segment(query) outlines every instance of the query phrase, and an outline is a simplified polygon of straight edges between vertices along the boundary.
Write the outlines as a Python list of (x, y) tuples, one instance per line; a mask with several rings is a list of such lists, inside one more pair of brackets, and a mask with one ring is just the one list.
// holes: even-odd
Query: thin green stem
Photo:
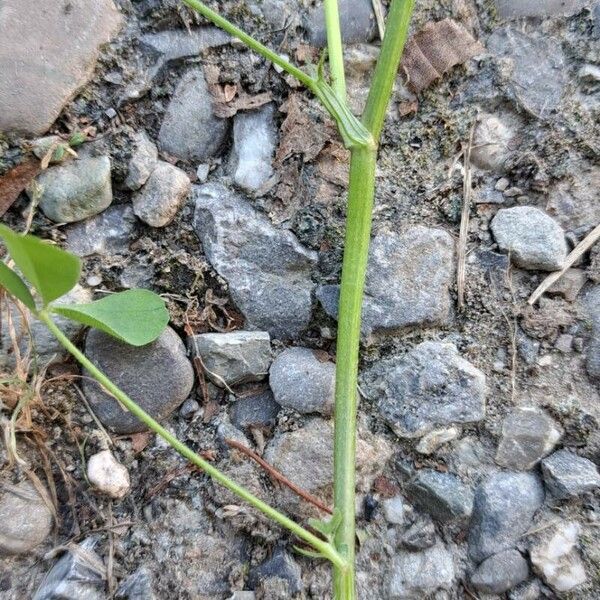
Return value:
[(345, 100), (346, 96), (346, 89), (344, 63), (341, 31), (338, 4), (337, 0), (324, 0), (324, 7), (327, 36), (328, 50), (328, 59), (330, 68), (332, 87), (334, 91), (340, 99)]
[(182, 2), (231, 35), (237, 38), (250, 48), (262, 56), (280, 67), (310, 89), (314, 86), (315, 80), (309, 75), (254, 38), (222, 16), (198, 0), (182, 0)]
[(386, 23), (386, 32), (382, 44), (380, 55), (375, 70), (362, 119), (363, 123), (377, 142), (379, 141), (391, 93), (408, 33), (409, 24), (414, 5), (414, 0), (392, 0)]
[[(355, 545), (355, 462), (358, 360), (360, 335), (361, 311), (370, 237), (376, 162), (376, 149), (353, 149), (351, 158), (346, 231), (339, 306), (336, 369), (334, 460), (334, 507), (342, 513), (342, 519), (335, 536), (335, 547), (349, 564), (354, 565)], [(346, 593), (335, 597), (350, 600), (354, 598), (354, 582), (350, 583), (347, 570), (335, 569), (335, 590), (346, 589)]]
[(47, 312), (43, 310), (36, 315), (46, 325), (57, 339), (91, 375), (110, 393), (114, 396), (136, 417), (173, 447), (178, 453), (200, 468), (209, 476), (268, 517), (290, 531), (309, 545), (334, 564), (337, 569), (347, 569), (347, 564), (331, 544), (319, 538), (263, 501), (229, 478), (181, 442), (163, 427), (118, 387), (79, 350), (57, 326)]

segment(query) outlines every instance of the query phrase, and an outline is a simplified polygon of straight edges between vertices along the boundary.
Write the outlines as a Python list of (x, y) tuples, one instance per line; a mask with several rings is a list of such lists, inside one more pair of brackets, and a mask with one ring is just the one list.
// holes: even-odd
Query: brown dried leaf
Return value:
[(292, 94), (280, 109), (280, 111), (288, 114), (282, 124), (280, 132), (280, 142), (276, 154), (275, 163), (280, 165), (287, 159), (295, 155), (302, 155), (304, 162), (310, 162), (316, 158), (332, 135), (328, 127), (322, 123), (318, 123), (311, 118), (307, 105), (299, 94)]
[(141, 432), (139, 433), (135, 433), (131, 435), (131, 445), (132, 449), (136, 454), (142, 452), (149, 444), (152, 438), (153, 434), (150, 432)]
[(318, 174), (324, 179), (329, 182), (344, 188), (348, 186), (350, 152), (339, 142), (330, 142), (322, 151), (318, 156), (317, 167)]
[(472, 37), (470, 33), (460, 24), (450, 18), (437, 22), (430, 22), (421, 30), (409, 39), (406, 45), (401, 63), (401, 69), (405, 74), (408, 86), (414, 93), (418, 93), (429, 86), (433, 81), (439, 78), (453, 67), (484, 51), (483, 45)]
[(38, 160), (32, 157), (29, 157), (0, 178), (0, 216), (4, 215), (16, 200), (20, 193), (24, 190), (34, 177), (40, 173), (42, 169)]

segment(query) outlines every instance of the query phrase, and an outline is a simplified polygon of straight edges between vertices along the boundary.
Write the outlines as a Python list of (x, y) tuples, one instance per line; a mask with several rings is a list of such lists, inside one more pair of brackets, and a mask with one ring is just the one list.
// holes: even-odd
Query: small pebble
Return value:
[(86, 280), (86, 284), (90, 287), (95, 287), (101, 284), (102, 282), (102, 277), (98, 275), (90, 275)]
[(87, 476), (90, 482), (101, 492), (113, 498), (118, 499), (122, 498), (130, 491), (130, 478), (128, 470), (116, 460), (112, 453), (108, 450), (104, 450), (90, 457), (87, 466)]

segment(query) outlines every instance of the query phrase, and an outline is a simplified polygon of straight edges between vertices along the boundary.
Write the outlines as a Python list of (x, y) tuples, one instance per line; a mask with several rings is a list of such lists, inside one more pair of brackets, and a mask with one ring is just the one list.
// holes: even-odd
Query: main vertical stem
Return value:
[(355, 536), (355, 463), (358, 361), (361, 323), (361, 311), (371, 228), (376, 162), (376, 148), (359, 148), (352, 151), (351, 157), (346, 231), (339, 306), (336, 369), (335, 437), (334, 444), (334, 506), (343, 515), (335, 537), (335, 547), (351, 567), (344, 570), (334, 569), (335, 600), (351, 600), (355, 599), (354, 580)]
[(334, 600), (355, 600), (355, 471), (357, 391), (361, 314), (371, 228), (375, 182), (377, 147), (407, 34), (415, 0), (391, 0), (385, 35), (362, 120), (375, 142), (372, 147), (368, 146), (353, 149), (351, 155), (346, 232), (339, 304), (336, 376), (334, 455), (334, 506), (342, 518), (334, 539), (336, 549), (345, 560), (346, 565), (342, 568), (334, 565)]

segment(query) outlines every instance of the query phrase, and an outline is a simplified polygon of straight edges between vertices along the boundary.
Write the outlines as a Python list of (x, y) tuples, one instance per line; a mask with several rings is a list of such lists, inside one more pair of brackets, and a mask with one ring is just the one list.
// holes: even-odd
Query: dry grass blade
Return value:
[(385, 12), (381, 0), (372, 0), (372, 5), (378, 29), (379, 36), (382, 41), (385, 34)]
[(533, 305), (555, 282), (559, 280), (574, 263), (600, 239), (600, 223), (575, 247), (567, 257), (561, 270), (550, 274), (544, 280), (532, 294), (528, 300), (528, 305)]

